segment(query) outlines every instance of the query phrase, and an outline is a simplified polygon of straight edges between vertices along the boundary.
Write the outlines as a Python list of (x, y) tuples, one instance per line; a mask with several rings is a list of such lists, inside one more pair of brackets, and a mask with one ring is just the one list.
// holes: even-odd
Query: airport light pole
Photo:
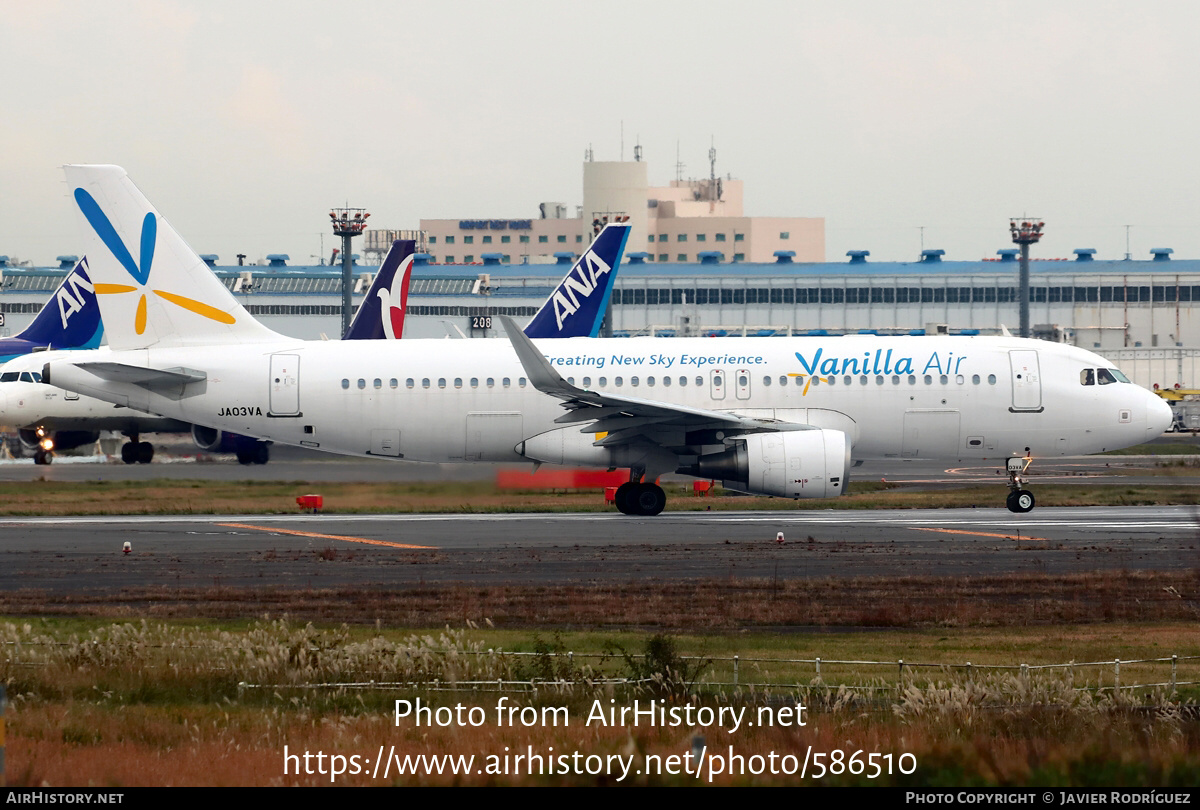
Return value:
[(1020, 247), (1019, 292), (1019, 336), (1025, 338), (1031, 337), (1029, 308), (1030, 298), (1029, 246), (1040, 241), (1045, 223), (1039, 219), (1021, 218), (1010, 219), (1010, 230), (1013, 242)]
[(365, 209), (343, 208), (335, 208), (330, 211), (334, 235), (342, 237), (342, 326), (341, 335), (345, 335), (349, 330), (352, 312), (351, 294), (352, 290), (352, 238), (361, 234), (365, 230), (366, 222), (370, 215)]

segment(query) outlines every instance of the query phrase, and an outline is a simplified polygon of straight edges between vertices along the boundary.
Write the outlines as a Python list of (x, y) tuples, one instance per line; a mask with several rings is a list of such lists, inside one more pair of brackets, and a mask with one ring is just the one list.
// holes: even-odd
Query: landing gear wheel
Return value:
[(1033, 493), (1027, 490), (1022, 489), (1014, 492), (1010, 493), (1007, 499), (1007, 508), (1014, 513), (1027, 513), (1033, 509), (1035, 505), (1035, 499)]
[(252, 462), (255, 464), (264, 465), (268, 463), (269, 459), (269, 445), (264, 442), (257, 442), (251, 452)]
[(34, 461), (35, 465), (47, 465), (51, 464), (53, 457), (52, 453), (38, 448), (34, 455)]
[(132, 442), (127, 442), (121, 446), (121, 459), (126, 464), (133, 464), (137, 462), (137, 457), (138, 453), (137, 446)]
[(614, 504), (622, 514), (632, 514), (629, 503), (630, 497), (637, 485), (630, 482), (626, 482), (618, 487), (614, 495)]
[(636, 514), (647, 516), (659, 515), (665, 507), (666, 497), (664, 492), (657, 484), (638, 484), (631, 498), (632, 511)]
[(136, 446), (136, 457), (137, 463), (144, 464), (148, 464), (152, 461), (154, 453), (154, 448), (152, 444), (148, 442), (139, 442)]

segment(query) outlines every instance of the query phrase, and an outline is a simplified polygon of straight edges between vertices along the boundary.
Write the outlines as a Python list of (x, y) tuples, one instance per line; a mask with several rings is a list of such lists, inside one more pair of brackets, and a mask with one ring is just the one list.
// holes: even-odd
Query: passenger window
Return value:
[(766, 386), (770, 386), (772, 381), (770, 376), (764, 376), (763, 381), (763, 385)]
[(892, 378), (892, 384), (897, 386), (900, 382), (900, 377), (897, 375), (893, 375)]
[(406, 378), (406, 388), (411, 389), (415, 387), (415, 382), (414, 378)]
[(582, 383), (585, 388), (591, 388), (591, 377), (583, 377)]
[(630, 378), (630, 385), (635, 387), (639, 385), (639, 378), (636, 376)]
[(700, 375), (695, 378), (695, 384), (698, 388), (703, 386), (703, 379)]
[(876, 377), (876, 381), (877, 385), (883, 385), (885, 382), (885, 378), (881, 375), (877, 376)]
[(869, 381), (869, 380), (868, 376), (864, 375), (860, 377), (860, 384), (863, 385), (867, 385)]
[(933, 381), (933, 379), (931, 375), (925, 375), (924, 378), (924, 383), (927, 385), (931, 385)]
[(486, 385), (489, 389), (490, 388), (494, 387), (495, 383), (494, 378), (487, 378), (486, 381)]
[(357, 382), (357, 386), (359, 390), (365, 389), (366, 385), (365, 379), (359, 378)]
[[(341, 385), (343, 389), (349, 389), (350, 385), (349, 379), (343, 378)], [(9, 374), (5, 374), (0, 381), (10, 381)], [(13, 373), (11, 378), (15, 380), (17, 375)]]
[(479, 382), (478, 378), (470, 378), (470, 384), (471, 388), (479, 388)]
[(975, 385), (979, 385), (981, 381), (981, 377), (977, 374), (972, 376), (972, 383)]
[(398, 388), (398, 378), (390, 378), (390, 388), (394, 389)]
[(713, 378), (713, 382), (714, 386), (719, 387), (722, 385), (722, 377), (718, 375)]
[(991, 386), (992, 385), (996, 384), (997, 379), (995, 375), (991, 373), (988, 377), (988, 382)]
[(374, 378), (373, 385), (376, 390), (382, 389), (382, 380), (379, 378)]
[(572, 376), (567, 378), (567, 383), (573, 386), (575, 385), (575, 378)]
[(844, 384), (847, 385), (851, 385), (853, 381), (853, 380), (852, 376), (846, 375), (844, 378)]
[(947, 385), (949, 380), (948, 375), (941, 375), (940, 378), (940, 383), (943, 385)]
[(600, 377), (598, 381), (599, 386), (602, 387), (606, 387), (608, 383), (607, 382), (607, 378), (605, 377)]
[(668, 376), (664, 376), (663, 381), (663, 385), (668, 388), (671, 384), (671, 378)]
[(423, 378), (422, 383), (423, 388), (427, 389), (431, 387), (431, 382), (429, 378)]
[(502, 379), (502, 387), (507, 388), (511, 386), (511, 379), (506, 377)]
[(1080, 384), (1084, 386), (1090, 386), (1095, 384), (1094, 375), (1094, 370), (1089, 368), (1090, 369), (1083, 369), (1080, 373)]
[(619, 387), (623, 385), (623, 378), (619, 376), (614, 379), (614, 381), (615, 385)]
[(446, 378), (438, 378), (438, 385), (439, 389), (445, 389), (447, 385)]
[(686, 387), (687, 383), (687, 379), (684, 375), (679, 378), (679, 385), (682, 387)]
[(915, 375), (911, 375), (909, 376), (908, 377), (908, 384), (913, 385), (915, 385), (917, 380)]
[(454, 386), (456, 389), (460, 389), (463, 387), (463, 383), (462, 378), (454, 378)]
[(653, 387), (655, 384), (655, 377), (652, 376), (647, 378), (647, 385)]
[(956, 383), (960, 385), (965, 384), (965, 379), (964, 375), (957, 375), (956, 378)]
[(518, 383), (519, 387), (523, 388), (526, 387), (527, 380), (523, 377), (519, 377), (521, 378), (518, 378)]

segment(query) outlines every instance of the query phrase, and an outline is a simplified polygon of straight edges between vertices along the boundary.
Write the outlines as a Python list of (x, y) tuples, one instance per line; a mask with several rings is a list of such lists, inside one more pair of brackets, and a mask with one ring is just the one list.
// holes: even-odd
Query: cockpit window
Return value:
[(1083, 369), (1080, 373), (1080, 384), (1086, 386), (1090, 386), (1095, 384), (1094, 374), (1094, 370), (1089, 368), (1090, 369)]
[(4, 372), (0, 374), (0, 383), (7, 382), (14, 382), (19, 380), (19, 372)]
[(1097, 377), (1100, 385), (1104, 385), (1116, 383), (1117, 379), (1111, 374), (1110, 370), (1103, 368), (1099, 368), (1097, 371)]
[(1119, 382), (1126, 383), (1132, 383), (1127, 376), (1123, 374), (1120, 370), (1114, 368), (1108, 370)]

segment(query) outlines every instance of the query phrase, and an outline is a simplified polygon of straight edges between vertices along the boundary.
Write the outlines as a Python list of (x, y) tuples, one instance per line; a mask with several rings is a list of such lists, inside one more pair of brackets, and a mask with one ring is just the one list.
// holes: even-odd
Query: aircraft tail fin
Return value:
[(120, 350), (165, 346), (247, 343), (274, 341), (284, 339), (253, 319), (221, 281), (141, 193), (121, 167), (109, 165), (69, 165), (64, 167), (72, 197), (80, 216), (90, 276), (97, 294), (110, 347)]
[(397, 240), (393, 243), (343, 339), (347, 340), (398, 339), (402, 337), (416, 243), (411, 240)]
[(624, 223), (613, 223), (605, 226), (589, 247), (583, 253), (523, 331), (532, 338), (569, 337), (593, 337), (597, 336), (606, 311), (631, 226)]
[(88, 267), (86, 257), (78, 261), (34, 319), (16, 338), (43, 347), (54, 349), (89, 349), (99, 347), (103, 333), (103, 326), (93, 284), (87, 272)]

